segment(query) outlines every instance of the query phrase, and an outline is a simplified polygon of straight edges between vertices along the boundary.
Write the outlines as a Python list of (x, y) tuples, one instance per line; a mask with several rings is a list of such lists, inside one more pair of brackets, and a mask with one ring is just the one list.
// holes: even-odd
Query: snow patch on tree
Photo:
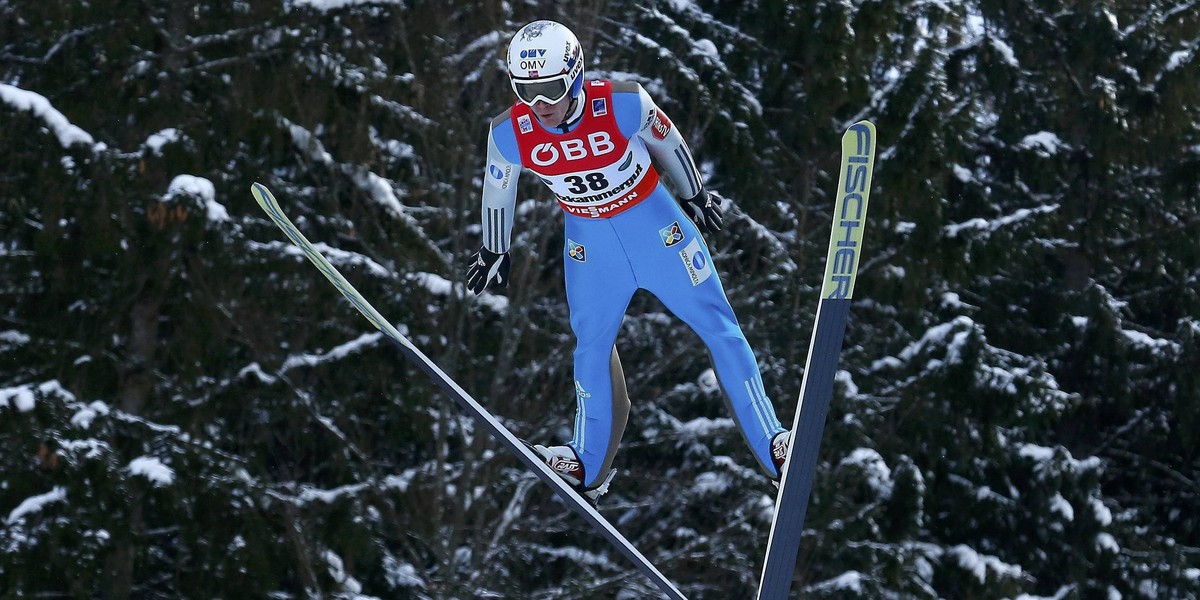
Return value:
[(1043, 131), (1025, 136), (1017, 145), (1018, 148), (1032, 150), (1038, 153), (1040, 156), (1047, 157), (1058, 153), (1060, 149), (1067, 148), (1066, 144), (1054, 133), (1046, 131)]
[(864, 577), (862, 573), (851, 570), (830, 579), (816, 583), (806, 588), (806, 592), (813, 593), (819, 593), (848, 592), (859, 594), (864, 593), (863, 581)]
[(1121, 329), (1120, 332), (1134, 347), (1141, 349), (1149, 350), (1153, 355), (1161, 357), (1170, 357), (1178, 355), (1181, 351), (1182, 347), (1179, 343), (1166, 339), (1153, 337), (1143, 332), (1127, 329)]
[(1120, 551), (1120, 546), (1116, 540), (1110, 533), (1103, 532), (1096, 535), (1096, 547), (1098, 551), (1114, 554), (1118, 554)]
[(705, 472), (698, 475), (695, 480), (692, 487), (694, 492), (701, 496), (710, 495), (718, 495), (726, 492), (732, 486), (732, 482), (727, 475), (715, 472)]
[(148, 456), (144, 456), (136, 458), (130, 462), (127, 468), (131, 474), (144, 477), (153, 483), (155, 487), (162, 487), (170, 485), (174, 482), (175, 474), (174, 470), (162, 463), (159, 458)]
[(10, 513), (5, 522), (7, 525), (11, 526), (31, 514), (39, 512), (48, 505), (57, 502), (62, 502), (66, 500), (66, 490), (61, 487), (55, 487), (49, 492), (24, 499), (16, 508), (14, 508)]
[(165, 202), (183, 196), (189, 196), (200, 200), (206, 210), (206, 218), (212, 222), (222, 222), (231, 220), (225, 206), (216, 201), (215, 185), (207, 178), (186, 174), (181, 174), (173, 178), (164, 197)]
[(81, 144), (92, 146), (94, 150), (101, 151), (107, 147), (103, 144), (96, 144), (92, 135), (70, 122), (68, 118), (55, 108), (47, 98), (37, 93), (6, 84), (0, 83), (0, 101), (19, 111), (28, 111), (43, 121), (48, 129), (54, 134), (63, 148), (68, 148), (76, 144)]
[(1063, 519), (1069, 522), (1074, 521), (1075, 513), (1073, 506), (1058, 492), (1050, 499), (1050, 508), (1051, 512), (1057, 513), (1063, 517)]
[(886, 499), (891, 496), (894, 486), (891, 470), (882, 457), (876, 450), (869, 448), (858, 448), (853, 451), (839, 463), (839, 467), (849, 467), (858, 469), (862, 474), (868, 486), (882, 499)]
[(705, 437), (731, 430), (735, 425), (731, 418), (717, 418), (700, 417), (690, 420), (679, 425), (678, 430), (681, 433), (693, 438)]
[(1168, 58), (1168, 60), (1163, 70), (1165, 72), (1170, 72), (1182, 67), (1190, 62), (1194, 56), (1195, 52), (1195, 48), (1187, 48), (1189, 49), (1173, 52)]
[[(24, 334), (15, 330), (0, 331), (0, 344), (11, 347), (13, 347), (27, 344), (31, 340), (30, 336)], [(1, 251), (0, 255), (4, 255)]]
[(1099, 525), (1107, 527), (1113, 522), (1113, 517), (1110, 509), (1098, 498), (1093, 497), (1089, 499), (1089, 504), (1093, 513), (1095, 520)]
[(373, 597), (362, 595), (363, 587), (359, 581), (347, 573), (343, 559), (331, 550), (326, 550), (323, 555), (325, 561), (331, 578), (342, 587), (340, 598), (352, 598), (356, 600), (366, 600)]
[(395, 4), (402, 5), (401, 0), (289, 0), (284, 4), (288, 9), (293, 10), (300, 8), (310, 8), (322, 12), (328, 12), (361, 5), (372, 5)]
[(1080, 460), (1073, 457), (1067, 449), (1060, 447), (1052, 448), (1030, 443), (1026, 443), (1019, 446), (1018, 455), (1031, 460), (1035, 463), (1034, 470), (1043, 479), (1056, 477), (1064, 473), (1080, 473), (1103, 470), (1105, 464), (1097, 457), (1090, 457)]
[(169, 144), (177, 142), (183, 137), (177, 128), (165, 128), (149, 136), (142, 145), (156, 155), (161, 155), (163, 147)]
[(1059, 205), (1046, 205), (1034, 208), (1023, 208), (1006, 215), (991, 219), (973, 218), (961, 223), (948, 225), (943, 228), (948, 238), (954, 238), (965, 232), (976, 232), (988, 235), (1009, 227), (1022, 224), (1041, 215), (1050, 213), (1059, 209)]
[(989, 573), (1006, 578), (1019, 578), (1025, 573), (1020, 566), (1006, 563), (994, 556), (982, 554), (967, 545), (959, 544), (949, 549), (948, 554), (956, 560), (958, 566), (968, 571), (982, 584), (987, 582)]
[(20, 412), (27, 412), (33, 409), (35, 402), (34, 394), (28, 386), (21, 386), (19, 387), (11, 388), (0, 390), (0, 406), (8, 406), (10, 402), (15, 409)]
[(281, 372), (285, 372), (294, 368), (302, 366), (310, 367), (329, 362), (336, 362), (348, 356), (362, 352), (366, 348), (377, 346), (383, 334), (378, 332), (362, 333), (355, 339), (337, 346), (327, 352), (316, 354), (307, 353), (291, 356), (282, 365)]
[(416, 568), (412, 564), (402, 562), (389, 554), (384, 557), (383, 562), (384, 576), (385, 580), (392, 589), (403, 587), (408, 588), (419, 588), (424, 589), (426, 586), (425, 582), (421, 579)]
[(74, 401), (74, 396), (63, 388), (59, 382), (51, 380), (34, 386), (29, 384), (7, 388), (0, 388), (0, 408), (11, 406), (19, 412), (27, 412), (33, 410), (38, 396), (56, 396), (68, 401)]
[(98, 417), (108, 415), (110, 410), (107, 404), (101, 401), (96, 401), (80, 407), (72, 417), (70, 421), (72, 425), (81, 429), (88, 429), (93, 421)]
[(1015, 68), (1019, 68), (1020, 64), (1016, 59), (1014, 50), (1009, 44), (995, 37), (990, 37), (989, 41), (992, 48), (997, 51), (1003, 62), (1008, 65)]

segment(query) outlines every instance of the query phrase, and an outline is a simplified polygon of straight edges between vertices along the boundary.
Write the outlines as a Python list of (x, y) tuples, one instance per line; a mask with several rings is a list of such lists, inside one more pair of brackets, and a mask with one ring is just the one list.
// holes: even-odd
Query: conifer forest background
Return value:
[[(0, 0), (0, 598), (656, 598), (653, 586), (402, 357), (297, 253), (249, 196), (252, 181), (269, 185), (298, 226), (400, 330), (521, 438), (560, 444), (569, 434), (574, 407), (559, 208), (534, 176), (521, 181), (510, 288), (478, 298), (463, 292), (464, 262), (480, 245), (479, 200), (487, 122), (513, 102), (502, 62), (507, 41), (520, 25), (542, 17), (564, 21), (584, 42), (589, 76), (641, 82), (686, 136), (709, 186), (731, 199), (725, 230), (707, 239), (782, 421), (792, 422), (829, 235), (841, 130), (862, 117), (877, 123), (879, 148), (865, 247), (793, 589), (807, 598), (1175, 599), (1200, 597), (1200, 1), (1192, 0), (851, 0), (321, 1)], [(617, 341), (634, 407), (602, 512), (692, 599), (751, 598), (756, 588), (774, 497), (732, 422), (700, 340), (649, 295), (636, 296)]]

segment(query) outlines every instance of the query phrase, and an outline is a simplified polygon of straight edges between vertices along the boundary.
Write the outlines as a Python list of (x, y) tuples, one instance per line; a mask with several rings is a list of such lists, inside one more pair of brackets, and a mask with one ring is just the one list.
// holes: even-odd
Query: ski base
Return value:
[(875, 155), (875, 127), (870, 121), (859, 121), (847, 129), (841, 140), (841, 167), (834, 209), (833, 229), (828, 250), (825, 273), (793, 428), (793, 439), (781, 476), (774, 515), (757, 598), (761, 600), (785, 600), (789, 593), (795, 572), (800, 541), (813, 482), (820, 444), (832, 394), (834, 381), (858, 268)]

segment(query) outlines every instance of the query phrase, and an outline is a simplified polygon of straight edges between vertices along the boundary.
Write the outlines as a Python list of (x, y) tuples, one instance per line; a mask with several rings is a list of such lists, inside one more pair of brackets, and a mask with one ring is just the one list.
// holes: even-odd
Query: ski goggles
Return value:
[(570, 88), (569, 74), (564, 73), (555, 77), (532, 80), (523, 80), (515, 78), (510, 78), (513, 89), (520, 101), (528, 105), (532, 105), (539, 101), (554, 105), (565, 98)]

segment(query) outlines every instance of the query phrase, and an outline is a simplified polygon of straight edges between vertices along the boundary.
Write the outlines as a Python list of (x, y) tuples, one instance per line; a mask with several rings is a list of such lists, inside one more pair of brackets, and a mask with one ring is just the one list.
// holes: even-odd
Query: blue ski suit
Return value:
[(658, 177), (661, 168), (687, 198), (700, 193), (702, 185), (691, 154), (681, 135), (638, 83), (590, 81), (562, 129), (543, 127), (525, 104), (517, 103), (490, 123), (482, 203), (483, 247), (498, 254), (509, 251), (516, 197), (516, 181), (523, 170), (532, 170), (555, 194), (565, 214), (565, 282), (571, 327), (578, 343), (573, 354), (577, 407), (573, 437), (568, 444), (583, 463), (586, 488), (597, 484), (608, 473), (627, 421), (629, 402), (614, 343), (632, 295), (641, 288), (650, 292), (698, 335), (707, 347), (736, 422), (765, 474), (778, 476), (770, 455), (771, 438), (784, 431), (765, 392), (757, 363), (731, 308), (703, 238)]

